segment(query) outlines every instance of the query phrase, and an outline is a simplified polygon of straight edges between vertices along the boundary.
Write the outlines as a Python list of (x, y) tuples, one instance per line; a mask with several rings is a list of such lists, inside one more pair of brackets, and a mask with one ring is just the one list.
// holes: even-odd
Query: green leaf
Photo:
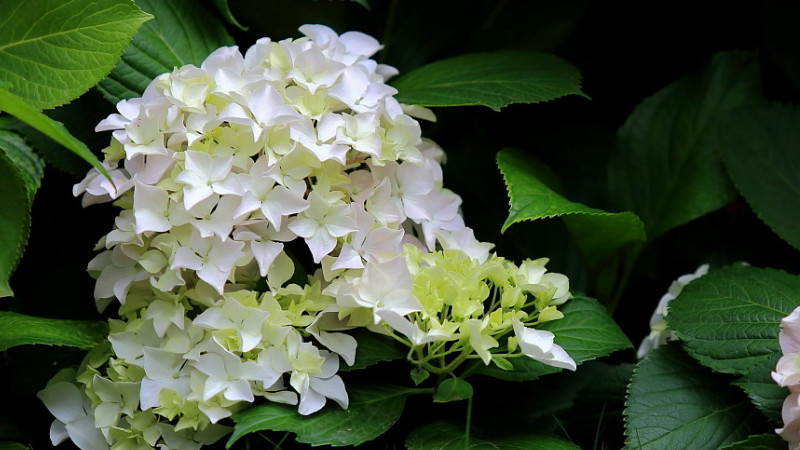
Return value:
[(32, 204), (35, 193), (40, 186), (43, 175), (44, 165), (40, 158), (35, 154), (22, 137), (15, 133), (0, 130), (0, 149), (19, 171), (19, 174), (24, 183), (28, 197), (29, 204)]
[(721, 450), (770, 450), (786, 448), (788, 443), (775, 433), (771, 434), (753, 435), (744, 440), (722, 447)]
[(410, 376), (415, 385), (418, 386), (423, 382), (430, 377), (430, 373), (427, 370), (415, 367), (410, 372)]
[(173, 68), (189, 64), (199, 65), (210, 53), (222, 46), (233, 45), (233, 41), (218, 18), (193, 0), (137, 0), (137, 4), (145, 11), (153, 14), (154, 19), (146, 23), (133, 38), (131, 45), (126, 48), (121, 60), (106, 78), (97, 87), (109, 101), (115, 103), (123, 99), (141, 96), (148, 84), (157, 76), (163, 73), (172, 72)]
[[(561, 429), (582, 448), (621, 448), (621, 442), (617, 445), (586, 445), (587, 441), (591, 444), (596, 433), (586, 434), (585, 430), (597, 430), (608, 439), (619, 440), (623, 431), (621, 427), (626, 389), (632, 373), (633, 364), (625, 364), (617, 366), (608, 364), (603, 361), (588, 361), (575, 372), (567, 371), (540, 379), (533, 383), (510, 385), (506, 383), (483, 384), (474, 400), (474, 411), (503, 411), (503, 414), (487, 414), (473, 415), (472, 422), (476, 428), (481, 430), (502, 429), (524, 429), (529, 432), (536, 432)], [(513, 395), (508, 395), (509, 389), (514, 389)]]
[(782, 424), (781, 413), (784, 401), (789, 394), (789, 390), (776, 384), (772, 378), (771, 373), (775, 368), (778, 360), (782, 354), (776, 352), (771, 358), (762, 361), (752, 368), (749, 372), (733, 383), (743, 389), (755, 406), (771, 421), (776, 424)]
[(756, 406), (773, 422), (780, 423), (782, 405), (788, 391), (778, 386), (772, 379), (770, 374), (781, 354), (778, 338), (781, 319), (787, 315), (797, 306), (800, 293), (800, 277), (771, 269), (762, 269), (738, 265), (713, 271), (689, 284), (676, 299), (671, 302), (667, 320), (670, 326), (685, 343), (688, 352), (703, 364), (719, 372), (743, 375), (733, 383), (742, 388)]
[(611, 213), (569, 201), (557, 193), (540, 180), (539, 171), (518, 149), (505, 149), (497, 154), (497, 162), (504, 179), (510, 198), (510, 208), (509, 215), (502, 228), (503, 233), (511, 225), (528, 220), (557, 217), (563, 217), (581, 251), (592, 267), (607, 258), (625, 244), (646, 241), (644, 226), (637, 216), (629, 212)]
[(91, 152), (85, 144), (71, 135), (68, 131), (62, 124), (51, 119), (25, 102), (24, 100), (16, 96), (4, 89), (0, 88), (0, 110), (8, 113), (14, 116), (68, 149), (89, 163), (104, 175), (108, 176), (107, 172), (95, 155)]
[(30, 450), (26, 446), (20, 443), (12, 442), (0, 442), (0, 450)]
[[(99, 155), (101, 150), (109, 145), (110, 137), (108, 133), (98, 133), (94, 131), (96, 125), (110, 114), (116, 112), (114, 106), (106, 102), (100, 93), (93, 89), (68, 104), (51, 110), (43, 111), (46, 116), (53, 120), (62, 124), (73, 137), (82, 142), (91, 150), (93, 154)], [(65, 151), (62, 146), (45, 135), (30, 126), (17, 121), (15, 128), (43, 160), (49, 166), (72, 175), (77, 179), (82, 179), (86, 176), (88, 168), (86, 162), (72, 152)]]
[(780, 351), (778, 340), (781, 319), (789, 314), (800, 302), (800, 277), (772, 269), (764, 269), (737, 265), (714, 270), (688, 284), (677, 298), (671, 301), (666, 319), (670, 327), (685, 344), (688, 352), (703, 364), (717, 372), (746, 375), (761, 361), (770, 360)]
[(437, 385), (433, 398), (435, 402), (441, 403), (464, 400), (472, 397), (473, 393), (473, 386), (468, 382), (460, 378), (448, 378)]
[[(537, 379), (542, 376), (560, 372), (561, 369), (541, 363), (532, 359), (524, 357), (511, 359), (512, 365), (512, 371), (503, 370), (493, 366), (481, 366), (474, 372), (503, 380), (510, 381), (529, 381)], [(554, 342), (559, 343), (558, 335)]]
[[(537, 329), (547, 330), (555, 334), (555, 343), (561, 346), (578, 364), (607, 355), (617, 350), (631, 348), (632, 344), (602, 305), (592, 298), (576, 296), (565, 303), (560, 309), (565, 314), (563, 318), (541, 324)], [(521, 381), (532, 380), (544, 375), (557, 372), (561, 370), (526, 357), (511, 359), (514, 371), (504, 371), (492, 366), (481, 366), (475, 372), (510, 381)]]
[(615, 351), (634, 347), (629, 340), (603, 306), (593, 299), (585, 296), (577, 296), (566, 303), (559, 309), (565, 314), (563, 318), (542, 324), (538, 328), (550, 331), (556, 335), (556, 342), (564, 348), (576, 362), (580, 363), (610, 354)]
[(248, 30), (248, 27), (243, 26), (240, 22), (238, 22), (231, 12), (229, 7), (228, 0), (213, 0), (213, 4), (214, 4), (218, 11), (227, 22), (235, 26), (241, 30), (246, 31)]
[(0, 20), (0, 82), (6, 82), (13, 93), (37, 109), (48, 109), (68, 102), (85, 92), (108, 74), (137, 30), (150, 16), (144, 13), (128, 0), (30, 0), (22, 2), (5, 2), (3, 16)]
[(375, 438), (390, 428), (399, 418), (404, 406), (406, 397), (413, 389), (383, 384), (355, 384), (347, 387), (350, 400), (349, 407), (345, 410), (336, 405), (328, 405), (320, 411), (308, 416), (299, 415), (295, 406), (272, 403), (256, 406), (234, 414), (233, 419), (236, 425), (226, 445), (228, 449), (244, 435), (263, 430), (285, 431), (294, 433), (298, 442), (314, 445), (331, 445), (336, 446), (357, 445)]
[(410, 434), (406, 442), (406, 449), (411, 450), (451, 450), (476, 449), (494, 450), (498, 449), (521, 450), (575, 450), (580, 448), (573, 444), (556, 437), (544, 435), (533, 435), (521, 434), (487, 439), (471, 436), (469, 440), (469, 445), (465, 445), (464, 434), (464, 429), (457, 426), (447, 421), (438, 421), (421, 426)]
[(714, 56), (704, 72), (686, 77), (661, 90), (638, 105), (618, 132), (618, 145), (609, 163), (609, 185), (611, 196), (617, 203), (619, 208), (632, 211), (645, 222), (648, 239), (653, 239), (667, 231), (722, 207), (736, 196), (719, 157), (718, 131), (721, 119), (734, 108), (761, 102), (761, 85), (756, 55), (742, 52), (726, 52)]
[(88, 349), (93, 347), (108, 335), (108, 328), (106, 323), (101, 321), (87, 321), (41, 318), (5, 311), (0, 311), (0, 352), (12, 347), (22, 345), (37, 344), (67, 346)]
[(794, 106), (772, 105), (759, 108), (741, 110), (727, 119), (721, 128), (720, 136), (723, 160), (734, 183), (754, 211), (772, 230), (796, 249), (800, 249), (800, 222), (796, 214), (787, 214), (787, 211), (800, 211), (800, 173), (797, 169), (800, 165), (800, 126), (800, 109)]
[(30, 211), (31, 203), (27, 189), (27, 184), (19, 170), (14, 165), (4, 152), (0, 152), (0, 202), (0, 298), (14, 295), (9, 283), (9, 279), (15, 268), (22, 254), (27, 241), (30, 223)]
[[(583, 378), (585, 385), (580, 388), (575, 398), (575, 407), (556, 418), (551, 415), (548, 419), (554, 422), (557, 427), (560, 421), (566, 430), (565, 435), (574, 437), (577, 444), (583, 448), (621, 448), (624, 441), (624, 424), (623, 415), (627, 390), (634, 368), (633, 364), (610, 365), (602, 361), (591, 361), (582, 366), (575, 374), (565, 374), (563, 375)], [(586, 430), (595, 430), (591, 435), (587, 435)], [(547, 381), (555, 380), (559, 377), (550, 377)]]
[(403, 76), (391, 83), (399, 92), (396, 97), (401, 103), (425, 106), (450, 106), (485, 105), (497, 111), (504, 106), (516, 103), (539, 103), (572, 94), (585, 96), (580, 89), (580, 73), (575, 67), (555, 56), (543, 53), (515, 51), (498, 51), (500, 52), (468, 54), (430, 63)]
[(396, 341), (390, 338), (363, 329), (359, 329), (349, 333), (357, 340), (356, 356), (353, 366), (340, 366), (340, 372), (361, 369), (384, 361), (388, 361), (405, 358), (407, 354), (408, 350)]
[(751, 433), (763, 430), (762, 420), (745, 396), (732, 387), (720, 382), (715, 375), (685, 354), (677, 343), (671, 343), (650, 352), (646, 358), (637, 365), (629, 387), (627, 406), (625, 411), (626, 431), (626, 448), (643, 449), (690, 448), (694, 450), (712, 449), (744, 439)]
[(509, 371), (514, 370), (514, 366), (508, 359), (501, 357), (493, 357), (491, 361), (496, 366), (501, 370), (505, 371)]

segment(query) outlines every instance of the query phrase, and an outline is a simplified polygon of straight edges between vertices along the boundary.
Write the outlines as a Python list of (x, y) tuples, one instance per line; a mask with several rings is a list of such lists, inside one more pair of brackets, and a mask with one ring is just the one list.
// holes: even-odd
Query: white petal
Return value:
[(277, 257), (283, 250), (284, 244), (271, 241), (262, 242), (256, 241), (251, 241), (251, 249), (259, 266), (260, 274), (263, 277), (267, 275), (269, 267), (270, 267)]
[(305, 238), (309, 238), (314, 235), (318, 228), (320, 228), (319, 223), (317, 220), (312, 219), (299, 216), (288, 225), (289, 229), (296, 234), (301, 237)]
[(336, 261), (330, 268), (334, 270), (343, 269), (356, 269), (363, 268), (364, 266), (361, 256), (350, 244), (344, 244)]
[(100, 430), (95, 427), (95, 421), (89, 416), (66, 425), (67, 432), (69, 433), (71, 439), (76, 446), (82, 450), (107, 450), (109, 446)]
[(346, 391), (345, 386), (342, 380), (338, 375), (334, 375), (333, 377), (325, 379), (312, 377), (310, 381), (310, 389), (319, 393), (335, 401), (344, 409), (348, 408), (349, 400), (348, 395)]
[(322, 257), (328, 254), (335, 248), (337, 241), (338, 240), (323, 229), (318, 229), (311, 237), (305, 238), (305, 241), (312, 254), (314, 262), (317, 263), (321, 262)]
[(207, 416), (212, 423), (216, 423), (220, 420), (224, 418), (229, 417), (232, 413), (231, 411), (225, 408), (218, 406), (210, 405), (201, 402), (199, 405), (199, 409)]
[(557, 344), (553, 344), (553, 346), (550, 351), (552, 357), (546, 361), (541, 361), (547, 364), (556, 367), (567, 369), (572, 371), (576, 371), (576, 363), (567, 353), (562, 347)]
[(298, 407), (298, 413), (302, 415), (309, 415), (321, 409), (326, 404), (326, 398), (322, 395), (311, 389), (307, 389), (300, 397), (300, 401)]
[(140, 404), (140, 408), (143, 410), (160, 406), (158, 398), (160, 392), (163, 387), (162, 383), (157, 380), (152, 380), (146, 377), (141, 380), (140, 397), (139, 396)]
[(57, 382), (48, 386), (36, 395), (42, 401), (53, 416), (60, 421), (64, 423), (68, 423), (86, 415), (82, 407), (82, 396), (77, 386), (71, 383), (65, 382)]
[(50, 432), (50, 439), (53, 446), (57, 445), (69, 438), (68, 432), (64, 423), (63, 423), (58, 420), (54, 420), (51, 425)]
[(374, 38), (364, 33), (353, 31), (342, 33), (339, 39), (345, 46), (349, 53), (353, 53), (367, 57), (371, 56), (382, 48), (381, 44)]
[(274, 402), (292, 405), (296, 405), (298, 402), (297, 396), (294, 392), (288, 391), (273, 392), (275, 393), (270, 392), (260, 395), (269, 400)]
[(343, 333), (334, 333), (323, 331), (319, 331), (315, 336), (319, 342), (333, 352), (341, 356), (349, 366), (354, 363), (357, 345), (357, 341), (350, 335)]
[(375, 313), (392, 328), (408, 337), (415, 345), (419, 345), (417, 341), (418, 336), (422, 333), (418, 326), (412, 323), (402, 315), (395, 311), (389, 310), (380, 310)]
[(160, 188), (136, 182), (134, 193), (134, 202), (135, 230), (138, 235), (146, 231), (163, 232), (167, 231), (172, 227), (166, 215), (168, 208), (168, 193), (164, 190)]
[(252, 403), (254, 399), (249, 383), (243, 379), (239, 379), (231, 382), (225, 391), (224, 396), (227, 399), (231, 401), (244, 401)]

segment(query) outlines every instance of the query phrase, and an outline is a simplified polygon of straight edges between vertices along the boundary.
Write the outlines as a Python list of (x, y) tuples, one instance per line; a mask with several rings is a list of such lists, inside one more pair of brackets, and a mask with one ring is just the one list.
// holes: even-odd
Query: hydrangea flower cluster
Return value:
[[(423, 138), (416, 117), (435, 119), (428, 109), (399, 105), (385, 81), (397, 71), (369, 58), (381, 48), (377, 40), (356, 31), (338, 35), (320, 24), (300, 27), (305, 38), (275, 42), (264, 37), (242, 55), (235, 46), (218, 49), (198, 67), (188, 65), (155, 78), (140, 98), (120, 101), (115, 113), (97, 125), (97, 131), (114, 131), (103, 163), (111, 179), (93, 169), (73, 191), (87, 204), (112, 201), (121, 208), (113, 230), (97, 244), (101, 252), (88, 265), (96, 281), (95, 296), (99, 311), (116, 302), (120, 319), (111, 319), (109, 341), (92, 351), (76, 374), (61, 374), (39, 395), (57, 419), (50, 432), (54, 444), (70, 437), (80, 448), (200, 448), (228, 432), (219, 422), (258, 399), (296, 405), (300, 414), (314, 414), (330, 399), (346, 409), (349, 397), (338, 372), (340, 361), (353, 365), (357, 341), (343, 331), (362, 326), (409, 344), (411, 361), (434, 371), (448, 371), (475, 354), (487, 365), (501, 348), (497, 339), (513, 331), (496, 363), (504, 357), (525, 355), (556, 366), (575, 370), (575, 363), (553, 340), (553, 334), (531, 326), (561, 317), (556, 307), (569, 298), (568, 279), (545, 271), (546, 258), (517, 265), (489, 253), (492, 245), (477, 241), (460, 214), (461, 197), (442, 186), (443, 150)], [(306, 253), (319, 269), (308, 278), (296, 273), (292, 256)]]
[(779, 342), (783, 355), (779, 360), (775, 369), (771, 374), (774, 381), (783, 387), (789, 387), (790, 393), (784, 401), (782, 411), (782, 418), (785, 426), (775, 430), (783, 439), (789, 442), (789, 449), (800, 449), (800, 306), (781, 320), (781, 329), (779, 335)]

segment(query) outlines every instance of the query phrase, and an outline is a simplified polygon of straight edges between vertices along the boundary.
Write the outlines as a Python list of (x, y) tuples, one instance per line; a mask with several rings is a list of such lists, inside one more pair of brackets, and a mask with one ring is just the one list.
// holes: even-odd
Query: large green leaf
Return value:
[(800, 204), (800, 128), (800, 110), (795, 106), (772, 105), (759, 108), (741, 110), (725, 121), (720, 133), (723, 160), (736, 186), (759, 217), (781, 237), (796, 248), (800, 249)]
[(236, 441), (246, 434), (264, 430), (288, 431), (294, 433), (298, 442), (314, 445), (331, 445), (336, 446), (357, 445), (375, 438), (390, 428), (399, 418), (404, 406), (406, 397), (413, 389), (383, 384), (361, 384), (347, 387), (350, 400), (348, 409), (344, 410), (337, 405), (327, 405), (323, 410), (308, 416), (299, 415), (295, 406), (272, 403), (256, 406), (234, 414), (233, 419), (236, 425), (225, 448), (230, 448)]
[[(607, 355), (617, 350), (631, 348), (632, 344), (608, 313), (605, 308), (595, 300), (587, 297), (579, 296), (568, 301), (559, 309), (564, 313), (564, 318), (544, 323), (536, 328), (554, 332), (556, 343), (562, 347), (578, 364), (590, 360)], [(481, 366), (476, 372), (504, 380), (515, 381), (533, 380), (543, 375), (560, 371), (561, 370), (528, 358), (523, 357), (510, 359), (514, 367), (513, 371), (504, 371), (492, 366)]]
[(0, 19), (0, 82), (7, 82), (12, 92), (20, 97), (37, 109), (48, 109), (69, 102), (93, 86), (110, 71), (136, 31), (149, 17), (128, 0), (28, 0), (19, 2), (3, 1), (3, 13)]
[(405, 358), (407, 353), (407, 349), (396, 341), (390, 338), (363, 329), (359, 329), (349, 333), (356, 339), (357, 343), (355, 362), (352, 366), (341, 365), (340, 371), (345, 371), (361, 369), (381, 362)]
[(110, 75), (99, 84), (98, 88), (106, 98), (115, 103), (122, 99), (141, 96), (145, 88), (156, 76), (187, 64), (199, 65), (210, 53), (222, 46), (233, 45), (233, 41), (218, 18), (194, 0), (136, 0), (137, 4), (145, 11), (153, 14), (154, 19), (143, 25), (123, 54), (122, 59), (112, 71)]
[(677, 342), (650, 351), (646, 358), (637, 365), (629, 387), (627, 405), (625, 412), (626, 430), (626, 449), (712, 449), (744, 439), (751, 433), (762, 431), (763, 424), (758, 413), (743, 394), (736, 389), (717, 379), (718, 375), (712, 373), (683, 352)]
[(475, 436), (470, 437), (468, 445), (465, 441), (464, 429), (459, 427), (448, 421), (436, 421), (422, 426), (410, 434), (406, 442), (406, 449), (411, 450), (450, 450), (477, 449), (494, 450), (499, 449), (522, 450), (575, 450), (580, 448), (570, 442), (553, 436), (520, 434), (509, 435), (493, 438), (483, 438)]
[(667, 317), (670, 327), (685, 341), (688, 351), (702, 363), (719, 372), (743, 375), (735, 383), (747, 393), (753, 403), (770, 419), (779, 424), (782, 404), (788, 392), (775, 384), (770, 375), (781, 354), (778, 339), (781, 319), (790, 313), (800, 302), (800, 278), (777, 270), (738, 266), (732, 266), (711, 272), (705, 276), (692, 282), (670, 305), (670, 312)]
[(41, 318), (5, 311), (0, 311), (0, 352), (14, 346), (36, 344), (68, 346), (86, 349), (93, 347), (108, 334), (108, 328), (106, 323), (101, 321), (85, 321)]
[(15, 133), (0, 130), (0, 151), (4, 152), (6, 157), (11, 161), (18, 170), (21, 178), (24, 182), (29, 202), (32, 203), (34, 195), (40, 186), (43, 175), (44, 165), (40, 158), (36, 155), (21, 136)]
[(42, 133), (63, 146), (92, 165), (105, 175), (107, 175), (107, 171), (101, 164), (97, 158), (85, 144), (71, 135), (67, 129), (60, 123), (51, 119), (50, 118), (7, 90), (0, 87), (0, 111), (6, 112), (16, 117), (23, 122)]
[(510, 199), (510, 208), (509, 215), (502, 228), (502, 232), (513, 224), (528, 220), (556, 217), (563, 217), (582, 253), (590, 265), (594, 266), (610, 256), (623, 245), (634, 242), (641, 242), (645, 240), (644, 226), (637, 216), (629, 212), (611, 213), (570, 201), (560, 195), (540, 180), (539, 171), (519, 150), (505, 149), (497, 154), (498, 167), (503, 175)]
[(670, 303), (667, 318), (669, 326), (685, 344), (689, 352), (703, 364), (718, 372), (746, 375), (760, 362), (774, 358), (774, 354), (780, 352), (778, 337), (781, 320), (800, 304), (800, 277), (776, 270), (735, 265), (715, 270), (687, 285), (680, 295)]
[(702, 73), (689, 76), (661, 90), (638, 105), (618, 132), (618, 146), (609, 163), (609, 185), (612, 197), (620, 209), (630, 210), (637, 214), (645, 224), (648, 238), (653, 239), (667, 231), (702, 216), (727, 204), (736, 194), (730, 183), (719, 156), (718, 128), (722, 118), (734, 108), (761, 102), (761, 86), (756, 54), (729, 52), (716, 55)]
[(496, 110), (513, 103), (536, 103), (551, 100), (571, 94), (584, 95), (580, 89), (580, 73), (575, 67), (555, 56), (539, 52), (499, 51), (501, 52), (469, 54), (430, 63), (411, 72), (392, 82), (393, 86), (398, 89), (397, 99), (403, 103), (424, 106), (449, 106), (484, 105)]
[(9, 284), (9, 279), (15, 268), (21, 256), (27, 240), (30, 223), (30, 208), (31, 204), (25, 179), (4, 152), (0, 152), (0, 202), (0, 298), (12, 296), (13, 292)]

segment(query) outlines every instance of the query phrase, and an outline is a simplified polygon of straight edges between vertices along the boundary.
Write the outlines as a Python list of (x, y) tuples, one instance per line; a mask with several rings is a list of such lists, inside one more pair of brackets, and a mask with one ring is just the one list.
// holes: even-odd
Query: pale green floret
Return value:
[(120, 426), (109, 427), (108, 434), (114, 444), (110, 447), (113, 450), (141, 450), (152, 448), (156, 443), (160, 437), (160, 433), (155, 425), (158, 421), (156, 417), (149, 411), (136, 411), (132, 417), (127, 417), (121, 421)]
[(102, 152), (105, 157), (105, 161), (111, 163), (115, 163), (125, 158), (125, 153), (123, 145), (119, 141), (115, 140), (111, 140), (109, 146), (103, 149)]
[(560, 319), (564, 317), (562, 312), (557, 309), (554, 305), (550, 305), (541, 310), (539, 314), (538, 322), (541, 323), (554, 320)]
[(494, 357), (505, 358), (525, 356), (519, 350), (516, 336), (506, 337), (514, 329), (514, 320), (529, 327), (564, 317), (556, 307), (568, 297), (568, 281), (561, 274), (546, 274), (547, 259), (527, 260), (520, 266), (493, 254), (482, 263), (457, 250), (447, 250), (424, 253), (414, 246), (406, 245), (403, 250), (412, 280), (412, 293), (422, 306), (420, 311), (410, 313), (403, 317), (395, 313), (382, 313), (387, 327), (395, 338), (410, 347), (409, 360), (423, 369), (436, 374), (449, 374), (468, 359), (478, 358), (485, 364), (491, 363)]
[(278, 289), (275, 297), (285, 314), (285, 317), (291, 321), (291, 325), (302, 328), (308, 326), (314, 319), (317, 313), (327, 308), (335, 303), (335, 299), (322, 293), (321, 283), (316, 282), (302, 287), (295, 284), (288, 285), (287, 287)]
[(180, 399), (180, 404), (175, 405), (181, 415), (175, 426), (175, 431), (185, 430), (183, 429), (201, 430), (210, 425), (210, 422), (204, 413), (200, 409), (197, 401), (186, 399)]
[(121, 360), (116, 358), (110, 358), (107, 370), (106, 371), (110, 380), (117, 382), (139, 382), (145, 375), (144, 368), (137, 366), (128, 364)]
[(158, 414), (171, 421), (180, 414), (185, 412), (189, 409), (184, 407), (184, 405), (187, 401), (182, 398), (177, 392), (171, 389), (162, 389), (158, 395), (159, 406), (153, 409), (153, 412)]

